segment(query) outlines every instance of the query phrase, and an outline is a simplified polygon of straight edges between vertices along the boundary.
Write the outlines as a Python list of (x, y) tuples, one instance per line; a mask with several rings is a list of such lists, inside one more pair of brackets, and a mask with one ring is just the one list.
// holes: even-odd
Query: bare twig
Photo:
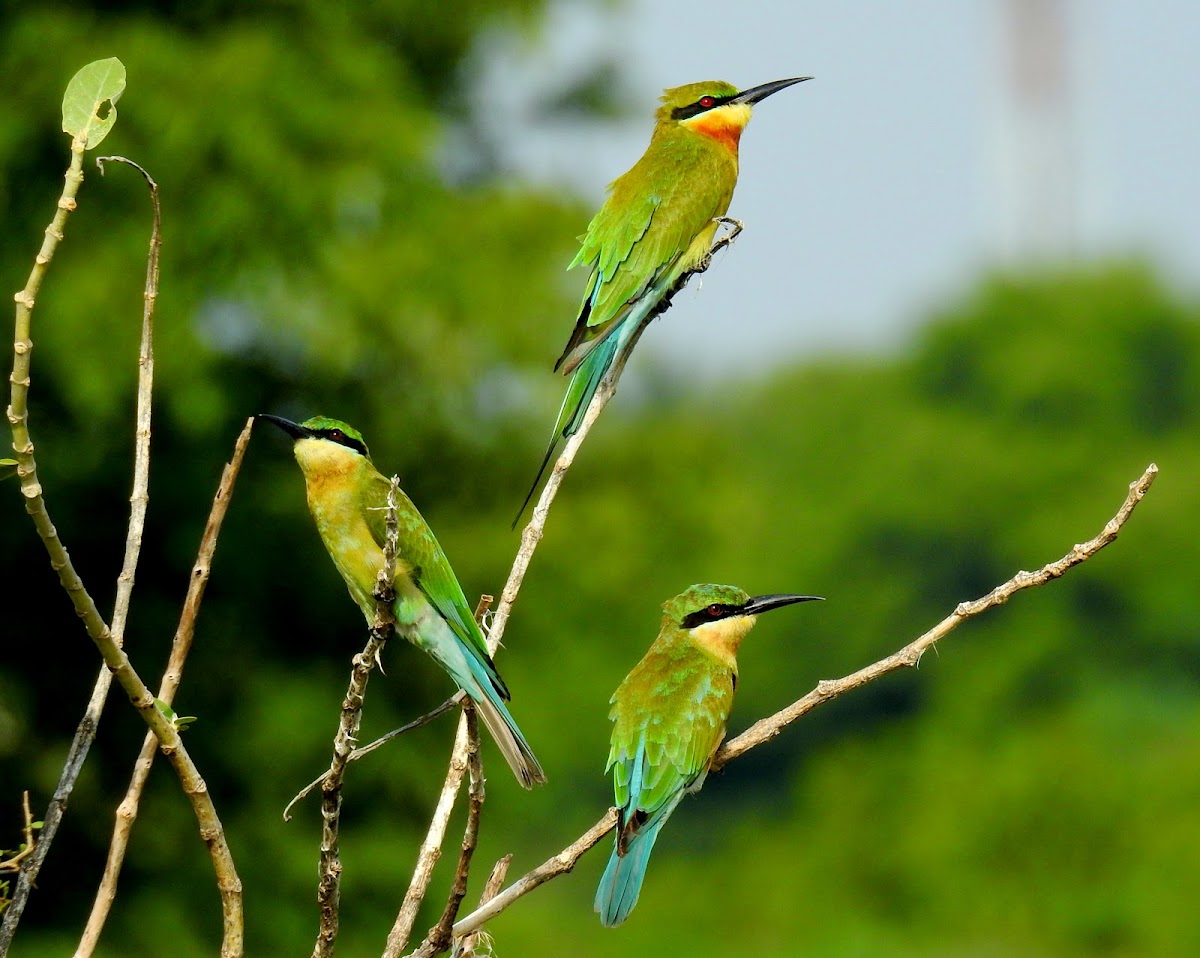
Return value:
[[(486, 905), (500, 892), (507, 874), (513, 856), (510, 852), (497, 861), (486, 883), (480, 898), (480, 906)], [(458, 941), (455, 953), (455, 958), (474, 958), (481, 938), (487, 934), (481, 930), (472, 933)]]
[(512, 860), (513, 856), (510, 852), (499, 859), (493, 867), (480, 898), (480, 905), (485, 904), (497, 895), (502, 887)]
[(723, 745), (714, 757), (711, 768), (717, 770), (743, 753), (775, 737), (782, 729), (819, 705), (898, 669), (916, 666), (925, 652), (964, 621), (1002, 604), (1019, 591), (1044, 584), (1063, 575), (1073, 567), (1083, 562), (1116, 539), (1122, 527), (1150, 487), (1158, 473), (1158, 467), (1152, 462), (1139, 478), (1130, 484), (1128, 494), (1117, 513), (1112, 517), (1098, 535), (1084, 543), (1075, 545), (1066, 555), (1033, 572), (1021, 571), (979, 599), (962, 603), (948, 616), (913, 642), (888, 657), (840, 679), (821, 681), (809, 694), (773, 715), (757, 722), (747, 730)]
[[(41, 487), (28, 424), (28, 393), (30, 377), (32, 309), (45, 272), (60, 239), (68, 212), (75, 208), (75, 197), (83, 178), (82, 161), (87, 141), (76, 136), (71, 145), (72, 156), (58, 210), (49, 227), (25, 288), (15, 295), (14, 357), (8, 413), (24, 503), (63, 587), (107, 666), (156, 737), (176, 772), (197, 817), (200, 833), (212, 856), (223, 913), (222, 957), (232, 958), (243, 954), (243, 925), (241, 887), (220, 821), (205, 784), (180, 739), (178, 729), (157, 706), (154, 698), (117, 642), (80, 578), (50, 518)], [(0, 956), (6, 954), (31, 886), (30, 870), (35, 870), (49, 845), (46, 832), (57, 825), (65, 803), (51, 803), (38, 853), (30, 857), (18, 878), (17, 890), (0, 926)], [(73, 782), (91, 744), (86, 734), (73, 744), (60, 782)], [(85, 713), (84, 724), (94, 724)]]
[[(115, 643), (121, 646), (132, 593), (148, 504), (148, 485), (154, 357), (153, 346), (153, 318), (158, 292), (159, 263), (161, 244), (161, 210), (157, 184), (142, 167), (123, 157), (97, 157), (97, 167), (103, 175), (105, 160), (111, 160), (128, 164), (142, 174), (149, 188), (153, 215), (144, 292), (143, 321), (139, 357), (134, 480), (124, 562), (119, 576), (111, 629)], [(103, 667), (96, 681), (88, 713), (95, 706), (97, 710), (90, 725), (92, 735), (111, 684), (112, 673)], [(82, 958), (91, 954), (107, 913), (106, 905), (93, 935), (86, 929), (82, 941), (92, 943), (76, 953)], [(147, 734), (150, 741), (153, 755), (153, 735)]]
[[(68, 215), (76, 208), (76, 196), (84, 178), (82, 166), (87, 141), (74, 139), (71, 148), (71, 159), (55, 214), (45, 231), (44, 239), (24, 288), (15, 295), (14, 359), (10, 380), (10, 403), (6, 411), (18, 464), (17, 471), (26, 508), (44, 541), (61, 546), (42, 500), (32, 442), (28, 429), (28, 397), (32, 348), (31, 329), (32, 311), (47, 270), (61, 240)], [(54, 795), (44, 818), (45, 823), (37, 853), (26, 859), (16, 881), (14, 891), (0, 925), (0, 957), (6, 954), (43, 860), (53, 841), (75, 781), (90, 749), (107, 688), (101, 689), (102, 680), (98, 679), (90, 702), (74, 738)], [(76, 583), (63, 579), (63, 570), (60, 568), (60, 580), (69, 593)]]
[[(417, 862), (411, 882), (386, 943), (382, 958), (397, 958), (404, 952), (435, 865), (441, 854), (441, 847), (458, 792), (458, 786), (466, 769), (466, 718), (459, 721), (452, 753), (450, 770), (434, 810), (428, 832), (418, 852)], [(454, 787), (447, 787), (452, 781)]]
[(617, 819), (616, 809), (610, 809), (600, 820), (564, 849), (519, 879), (498, 895), (456, 923), (453, 929), (454, 936), (458, 938), (475, 932), (489, 920), (506, 909), (514, 902), (542, 884), (560, 875), (571, 871), (581, 856), (596, 844), (615, 827)]
[(103, 175), (106, 160), (130, 165), (141, 174), (149, 187), (152, 210), (152, 227), (149, 245), (144, 293), (143, 319), (138, 363), (139, 369), (136, 420), (136, 436), (133, 488), (124, 562), (118, 578), (116, 598), (111, 627), (114, 639), (118, 644), (122, 643), (142, 540), (148, 501), (154, 356), (153, 341), (153, 317), (158, 294), (159, 265), (161, 245), (161, 209), (157, 184), (144, 168), (125, 157), (110, 156), (96, 158), (97, 167)]
[(480, 815), (485, 798), (483, 772), (480, 758), (477, 715), (471, 704), (466, 702), (464, 709), (467, 727), (468, 753), (467, 757), (470, 776), (470, 783), (467, 819), (458, 863), (446, 906), (440, 919), (417, 950), (413, 954), (413, 958), (429, 958), (448, 949), (451, 943), (452, 926), (467, 890), (470, 866), (478, 839)]
[[(413, 875), (392, 928), (388, 936), (382, 958), (398, 958), (406, 948), (419, 910), (441, 852), (441, 848), (463, 776), (467, 768), (468, 739), (465, 709), (457, 727), (449, 768), (426, 835), (419, 850)], [(485, 595), (480, 600), (475, 613), (476, 621), (482, 623), (491, 604), (492, 597)], [(489, 649), (494, 651), (494, 647), (489, 643)]]
[(343, 778), (361, 722), (363, 703), (370, 673), (377, 663), (388, 638), (394, 633), (395, 623), (393, 609), (398, 539), (397, 511), (399, 492), (399, 478), (393, 475), (387, 498), (384, 561), (377, 578), (374, 593), (376, 601), (374, 620), (366, 647), (354, 658), (351, 677), (334, 742), (331, 765), (322, 782), (322, 816), (323, 822), (318, 885), (319, 929), (312, 958), (328, 958), (332, 955), (338, 931), (341, 865), (338, 846)]
[(0, 872), (9, 872), (18, 871), (21, 862), (34, 852), (36, 844), (34, 838), (35, 827), (30, 804), (29, 793), (26, 789), (22, 794), (23, 829), (24, 841), (15, 854), (8, 858), (0, 861)]
[[(790, 722), (846, 691), (857, 688), (900, 668), (915, 666), (925, 651), (967, 619), (1002, 604), (1019, 591), (1047, 583), (1085, 561), (1114, 540), (1155, 479), (1159, 469), (1152, 463), (1139, 478), (1130, 484), (1128, 495), (1117, 512), (1098, 535), (1084, 543), (1076, 545), (1065, 555), (1034, 572), (1022, 571), (977, 600), (961, 603), (949, 617), (898, 652), (841, 679), (821, 681), (809, 694), (772, 716), (762, 720), (724, 746), (714, 757), (711, 768), (715, 770), (778, 734)], [(572, 870), (579, 858), (616, 825), (616, 809), (611, 810), (578, 839), (454, 925), (454, 938), (460, 939), (477, 931), (486, 922), (543, 883)]]
[[(167, 665), (156, 697), (170, 706), (173, 702), (193, 640), (196, 620), (209, 577), (217, 540), (231, 499), (233, 487), (241, 467), (254, 421), (249, 418), (237, 440), (231, 460), (224, 468), (203, 534)], [(127, 791), (116, 812), (116, 819), (103, 875), (88, 920), (74, 958), (87, 958), (93, 953), (116, 895), (117, 885), (129, 839), (139, 811), (140, 798), (157, 753), (157, 739), (152, 732), (147, 732)]]
[[(443, 702), (433, 710), (406, 724), (389, 732), (365, 746), (355, 748), (346, 758), (347, 764), (356, 761), (394, 738), (423, 726), (456, 707), (466, 699), (465, 693), (460, 691)], [(296, 804), (324, 782), (328, 773), (324, 772), (298, 792), (289, 802), (283, 812), (284, 821), (291, 821), (291, 812)]]

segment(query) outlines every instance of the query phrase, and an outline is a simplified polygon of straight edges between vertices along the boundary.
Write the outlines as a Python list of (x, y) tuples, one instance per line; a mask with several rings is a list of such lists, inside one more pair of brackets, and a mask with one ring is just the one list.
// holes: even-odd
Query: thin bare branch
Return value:
[[(392, 928), (388, 936), (382, 958), (398, 958), (407, 947), (417, 915), (432, 877), (433, 869), (441, 855), (441, 848), (463, 776), (467, 768), (468, 740), (466, 714), (464, 710), (457, 727), (449, 768), (426, 835), (419, 850), (413, 875)], [(482, 628), (493, 599), (491, 595), (483, 595), (475, 610), (475, 618)]]
[[(54, 217), (45, 230), (44, 239), (24, 288), (15, 295), (14, 353), (10, 384), (10, 401), (6, 413), (12, 434), (12, 445), (18, 462), (17, 471), (26, 508), (52, 555), (62, 547), (42, 501), (32, 440), (28, 430), (28, 394), (33, 343), (31, 336), (32, 312), (48, 267), (62, 238), (68, 216), (76, 207), (76, 196), (84, 177), (82, 166), (86, 141), (74, 140), (71, 149), (71, 159)], [(0, 956), (6, 955), (42, 862), (52, 843), (74, 784), (94, 737), (94, 729), (104, 702), (100, 678), (74, 738), (54, 795), (44, 817), (44, 826), (37, 853), (26, 859), (17, 878), (13, 893), (0, 924)], [(75, 583), (64, 579), (60, 570), (60, 580), (69, 593)]]
[(898, 669), (916, 666), (926, 651), (963, 622), (1006, 602), (1019, 591), (1044, 584), (1061, 576), (1075, 566), (1085, 561), (1116, 539), (1122, 527), (1149, 489), (1158, 473), (1158, 467), (1152, 462), (1139, 478), (1130, 484), (1128, 495), (1117, 512), (1096, 536), (1084, 543), (1075, 545), (1067, 554), (1033, 572), (1021, 571), (979, 599), (962, 603), (948, 616), (913, 642), (893, 654), (841, 679), (822, 681), (807, 695), (771, 716), (757, 722), (744, 732), (723, 745), (714, 757), (711, 768), (717, 770), (743, 753), (777, 736), (782, 729), (819, 705)]
[(343, 778), (361, 722), (363, 704), (370, 672), (378, 663), (386, 642), (394, 633), (395, 623), (393, 609), (398, 541), (397, 513), (399, 493), (399, 478), (393, 475), (387, 498), (384, 560), (375, 585), (375, 615), (366, 647), (354, 658), (350, 683), (343, 703), (339, 725), (334, 741), (331, 765), (322, 782), (322, 802), (321, 811), (323, 822), (318, 885), (319, 929), (312, 958), (331, 958), (339, 927), (340, 881), (342, 869), (339, 856), (339, 835)]
[(35, 851), (36, 843), (34, 837), (35, 825), (33, 819), (28, 790), (22, 792), (23, 829), (24, 841), (15, 854), (8, 858), (0, 861), (0, 872), (11, 872), (19, 870), (20, 863)]
[(451, 943), (452, 927), (467, 890), (470, 866), (478, 839), (480, 817), (485, 797), (483, 772), (479, 751), (478, 722), (476, 713), (471, 704), (467, 703), (463, 706), (467, 725), (468, 753), (467, 757), (470, 779), (467, 819), (457, 867), (446, 905), (438, 922), (430, 931), (422, 945), (413, 954), (414, 958), (429, 958), (448, 949)]
[[(249, 418), (237, 439), (231, 459), (224, 468), (200, 543), (166, 669), (156, 697), (170, 706), (179, 685), (195, 632), (195, 624), (208, 580), (219, 534), (232, 497), (232, 493), (249, 441), (254, 419)], [(157, 738), (149, 731), (144, 740), (126, 793), (116, 811), (115, 824), (102, 879), (84, 931), (75, 953), (75, 958), (88, 958), (93, 953), (116, 895), (118, 880), (131, 833), (139, 812), (140, 798), (157, 754)]]
[[(434, 709), (412, 721), (389, 732), (365, 746), (354, 749), (346, 758), (347, 764), (356, 761), (394, 738), (428, 724), (441, 715), (455, 708), (466, 699), (465, 693), (459, 692), (447, 699)], [(309, 794), (326, 779), (328, 773), (324, 772), (298, 792), (289, 802), (282, 813), (284, 821), (291, 821), (291, 812), (295, 805)]]
[[(960, 604), (950, 616), (901, 650), (841, 679), (821, 681), (812, 692), (769, 718), (762, 720), (721, 748), (714, 757), (711, 768), (718, 769), (753, 748), (771, 739), (798, 717), (845, 692), (859, 687), (901, 668), (915, 666), (925, 651), (963, 622), (1003, 603), (1019, 591), (1044, 584), (1060, 576), (1091, 557), (1114, 540), (1157, 476), (1158, 468), (1152, 463), (1139, 478), (1130, 484), (1128, 495), (1117, 512), (1098, 535), (1084, 543), (1075, 545), (1067, 554), (1034, 572), (1021, 571), (981, 598)], [(578, 859), (616, 825), (616, 809), (611, 810), (578, 839), (454, 925), (453, 934), (456, 940), (475, 933), (489, 920), (541, 884), (572, 870)]]
[[(480, 898), (480, 906), (487, 905), (500, 891), (506, 878), (513, 856), (510, 852), (498, 860), (492, 870)], [(482, 939), (487, 938), (486, 933), (480, 930), (467, 935), (458, 942), (454, 958), (474, 958)]]
[(616, 825), (617, 811), (611, 808), (600, 820), (564, 849), (519, 879), (490, 901), (456, 923), (453, 929), (454, 936), (458, 938), (475, 932), (489, 920), (509, 907), (512, 903), (553, 878), (571, 871), (583, 854), (598, 843)]
[(142, 541), (148, 502), (154, 359), (153, 320), (158, 293), (159, 264), (161, 245), (161, 209), (157, 184), (141, 166), (123, 157), (111, 156), (96, 158), (97, 168), (103, 173), (106, 160), (128, 164), (142, 174), (149, 188), (152, 210), (152, 224), (143, 297), (143, 318), (138, 362), (139, 370), (136, 412), (134, 478), (125, 554), (122, 569), (119, 575), (111, 629), (115, 643), (122, 644)]
[[(49, 516), (38, 474), (28, 422), (28, 393), (30, 381), (32, 312), (45, 271), (62, 236), (67, 214), (76, 207), (75, 197), (83, 178), (82, 161), (87, 142), (76, 137), (71, 145), (72, 157), (55, 217), (48, 228), (25, 288), (15, 295), (14, 355), (8, 414), (24, 503), (62, 586), (107, 666), (156, 737), (178, 775), (198, 821), (200, 833), (212, 856), (223, 913), (222, 958), (239, 958), (243, 950), (243, 925), (241, 885), (217, 814), (205, 784), (180, 739), (178, 730), (158, 705), (118, 643), (79, 576)], [(34, 878), (65, 807), (66, 796), (57, 792), (46, 816), (38, 853), (30, 857), (18, 877), (17, 888), (0, 928), (0, 956), (6, 955)], [(74, 741), (59, 784), (72, 783), (84, 761), (93, 731), (86, 731)], [(89, 707), (103, 700), (98, 685)], [(94, 720), (86, 713), (81, 726), (94, 726)]]
[(463, 717), (457, 727), (449, 772), (435, 808), (427, 834), (418, 852), (417, 862), (411, 882), (386, 943), (382, 958), (397, 958), (404, 953), (418, 912), (432, 876), (433, 869), (441, 854), (441, 847), (458, 792), (458, 786), (466, 769), (466, 723)]

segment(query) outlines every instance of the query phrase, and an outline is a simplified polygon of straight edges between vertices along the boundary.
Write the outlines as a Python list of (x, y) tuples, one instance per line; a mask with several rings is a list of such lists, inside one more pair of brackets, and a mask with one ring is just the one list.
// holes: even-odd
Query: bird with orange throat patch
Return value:
[(560, 440), (567, 439), (578, 430), (593, 396), (618, 359), (622, 359), (647, 324), (692, 274), (707, 268), (717, 230), (730, 205), (738, 175), (738, 144), (756, 103), (781, 90), (811, 78), (801, 77), (774, 81), (741, 91), (725, 81), (704, 81), (665, 90), (649, 146), (634, 166), (610, 184), (607, 200), (592, 219), (570, 268), (586, 265), (591, 271), (573, 332), (554, 368), (571, 377), (543, 462), (513, 525), (527, 506)]

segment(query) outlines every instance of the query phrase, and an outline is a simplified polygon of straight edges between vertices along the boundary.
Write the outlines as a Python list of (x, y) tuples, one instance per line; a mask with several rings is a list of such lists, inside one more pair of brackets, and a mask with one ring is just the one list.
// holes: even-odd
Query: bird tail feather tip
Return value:
[(515, 529), (533, 497), (560, 441), (568, 439), (578, 431), (594, 396), (610, 367), (622, 342), (618, 337), (612, 336), (597, 345), (585, 358), (572, 374), (551, 437), (536, 475), (511, 525)]
[(625, 922), (638, 900), (651, 853), (659, 832), (667, 817), (663, 815), (645, 825), (641, 832), (630, 838), (624, 855), (620, 855), (615, 845), (596, 892), (593, 909), (599, 914), (602, 926), (613, 927)]
[(479, 715), (520, 784), (527, 789), (546, 782), (546, 776), (536, 757), (504, 705), (485, 696), (478, 698), (472, 695), (472, 699)]

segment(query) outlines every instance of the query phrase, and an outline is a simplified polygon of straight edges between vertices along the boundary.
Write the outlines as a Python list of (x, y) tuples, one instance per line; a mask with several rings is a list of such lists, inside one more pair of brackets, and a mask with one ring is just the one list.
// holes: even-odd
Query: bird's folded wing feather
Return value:
[(644, 681), (631, 686), (634, 673), (623, 684), (613, 710), (614, 728), (607, 766), (614, 769), (615, 803), (626, 810), (626, 820), (634, 810), (651, 815), (706, 771), (710, 760), (723, 738), (733, 693), (732, 680), (727, 672), (677, 671), (670, 675), (638, 676)]
[[(410, 574), (417, 586), (460, 639), (479, 654), (484, 662), (491, 664), (486, 645), (455, 574), (433, 533), (407, 495), (401, 491), (397, 510), (399, 557), (410, 567)], [(373, 536), (381, 548), (386, 548), (386, 502), (390, 481), (381, 475), (374, 481), (367, 510), (368, 522)]]

